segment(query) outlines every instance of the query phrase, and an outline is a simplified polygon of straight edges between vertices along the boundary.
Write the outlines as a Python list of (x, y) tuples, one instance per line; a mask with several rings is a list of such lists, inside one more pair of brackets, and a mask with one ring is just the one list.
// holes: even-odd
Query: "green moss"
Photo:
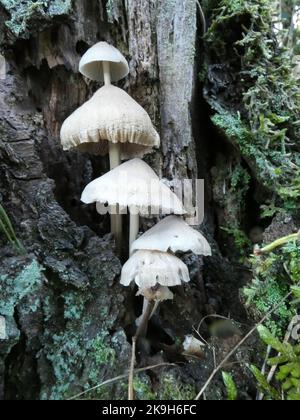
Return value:
[(157, 397), (154, 391), (153, 391), (149, 377), (145, 374), (140, 374), (134, 378), (134, 389), (136, 397), (139, 400), (155, 400), (158, 398)]
[[(253, 263), (255, 279), (252, 281), (251, 285), (244, 288), (242, 293), (246, 301), (246, 305), (256, 320), (260, 320), (267, 312), (282, 301), (289, 291), (293, 281), (298, 284), (300, 277), (300, 248), (298, 244), (291, 243), (276, 252), (266, 256), (254, 257), (252, 263)], [(279, 307), (270, 318), (266, 321), (266, 325), (276, 337), (282, 338), (291, 320), (296, 314), (296, 308), (293, 307), (290, 302), (282, 302)]]
[(67, 14), (70, 10), (72, 4), (72, 0), (45, 0), (39, 1), (25, 0), (0, 0), (0, 4), (5, 8), (10, 15), (10, 20), (6, 22), (7, 27), (18, 37), (26, 31), (28, 22), (35, 16), (40, 18), (47, 19), (47, 17), (52, 17), (58, 15), (62, 15)]
[[(293, 76), (291, 52), (280, 45), (273, 30), (273, 3), (265, 0), (222, 0), (215, 11), (210, 7), (208, 12), (211, 16), (211, 24), (206, 37), (207, 49), (210, 53), (209, 62), (222, 66), (237, 82), (229, 86), (229, 92), (221, 102), (214, 96), (207, 98), (216, 114), (211, 118), (215, 126), (220, 129), (252, 167), (255, 177), (271, 192), (276, 193), (277, 205), (288, 210), (298, 211), (300, 205), (300, 126), (299, 114), (300, 108), (300, 88)], [(238, 103), (239, 114), (236, 111), (237, 107), (232, 105), (233, 97)]]
[(252, 245), (250, 240), (243, 230), (236, 228), (230, 228), (222, 227), (220, 228), (230, 236), (233, 237), (234, 243), (241, 256), (241, 261), (245, 261), (243, 260), (248, 256), (251, 251), (251, 249)]
[(300, 401), (300, 346), (296, 344), (295, 345), (285, 342), (287, 341), (282, 342), (266, 328), (262, 326), (258, 326), (258, 331), (263, 342), (279, 354), (279, 356), (270, 358), (268, 360), (268, 365), (278, 367), (278, 371), (271, 385), (261, 372), (261, 370), (254, 366), (250, 368), (255, 377), (258, 383), (258, 386), (265, 396), (267, 400), (295, 400)]
[[(0, 283), (1, 287), (0, 292), (0, 314), (13, 316), (15, 306), (26, 296), (33, 293), (36, 287), (42, 283), (43, 278), (41, 268), (37, 261), (34, 260), (24, 268), (16, 277), (12, 277), (8, 274), (2, 274), (0, 277)], [(39, 302), (33, 301), (36, 302), (32, 304), (31, 310), (33, 311), (38, 303)]]
[(185, 384), (179, 383), (174, 375), (170, 374), (166, 374), (161, 381), (159, 395), (159, 399), (162, 400), (176, 401), (183, 400), (193, 400), (197, 394), (196, 388), (189, 384)]
[(102, 332), (90, 343), (90, 347), (91, 349), (94, 353), (95, 361), (97, 365), (102, 365), (104, 364), (109, 366), (113, 366), (116, 360), (116, 354), (115, 350), (105, 344), (105, 338), (109, 335), (108, 332)]

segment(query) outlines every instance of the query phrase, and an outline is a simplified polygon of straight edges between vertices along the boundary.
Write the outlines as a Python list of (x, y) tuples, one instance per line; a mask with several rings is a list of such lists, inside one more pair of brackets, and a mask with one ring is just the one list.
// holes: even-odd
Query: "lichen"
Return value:
[(80, 320), (83, 316), (85, 305), (87, 298), (87, 296), (85, 296), (81, 293), (72, 291), (72, 292), (69, 291), (63, 294), (64, 304), (64, 318), (67, 320)]
[(6, 22), (7, 27), (17, 36), (19, 36), (25, 33), (28, 27), (28, 23), (34, 16), (40, 19), (46, 20), (52, 17), (67, 14), (70, 10), (72, 4), (72, 0), (44, 0), (38, 1), (26, 0), (28, 1), (20, 0), (0, 0), (0, 4), (5, 8), (10, 15), (10, 20)]
[[(27, 295), (33, 292), (36, 287), (41, 284), (43, 280), (42, 271), (40, 266), (36, 260), (34, 260), (24, 268), (19, 274), (14, 277), (9, 274), (1, 274), (0, 279), (0, 283), (1, 287), (0, 292), (0, 313), (3, 315), (7, 315), (11, 316), (14, 314), (15, 306)], [(36, 301), (31, 308), (32, 312), (36, 306)]]
[[(103, 366), (113, 368), (116, 361), (116, 356), (115, 349), (109, 345), (109, 333), (104, 330), (100, 331), (94, 338), (88, 339), (83, 334), (77, 333), (75, 328), (70, 325), (69, 330), (59, 334), (54, 334), (49, 340), (45, 353), (53, 368), (54, 378), (53, 385), (49, 384), (49, 388), (42, 392), (41, 399), (59, 400), (70, 398), (83, 388), (88, 389), (100, 383), (101, 379), (100, 373)], [(83, 322), (81, 325), (82, 331), (89, 327)], [(82, 380), (78, 383), (79, 376)]]

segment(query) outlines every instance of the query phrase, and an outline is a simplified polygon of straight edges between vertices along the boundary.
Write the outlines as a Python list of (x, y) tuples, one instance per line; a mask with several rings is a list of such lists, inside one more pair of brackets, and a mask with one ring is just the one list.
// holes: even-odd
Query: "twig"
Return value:
[(134, 390), (133, 386), (134, 374), (134, 368), (136, 360), (136, 344), (137, 338), (135, 335), (132, 339), (132, 349), (131, 362), (129, 374), (128, 387), (128, 399), (129, 401), (133, 401), (134, 399)]
[(199, 393), (196, 398), (196, 400), (200, 400), (201, 397), (217, 374), (224, 366), (232, 356), (239, 348), (239, 347), (245, 343), (252, 334), (256, 331), (258, 327), (264, 323), (266, 319), (276, 311), (282, 304), (285, 301), (292, 295), (292, 292), (289, 292), (283, 299), (264, 316), (258, 324), (256, 324), (254, 328), (235, 346), (233, 350), (228, 353), (228, 354), (218, 366), (218, 367), (214, 369), (214, 370), (208, 379)]
[(227, 317), (222, 316), (217, 314), (211, 314), (213, 315), (208, 315), (202, 318), (202, 319), (198, 325), (197, 331), (199, 332), (200, 329), (205, 320), (209, 318), (216, 318), (224, 320), (231, 321), (231, 319)]
[[(264, 375), (265, 375), (266, 371), (267, 363), (270, 356), (271, 350), (272, 352), (272, 347), (269, 345), (267, 348), (266, 356), (261, 370), (261, 374)], [(257, 396), (257, 400), (259, 401), (263, 400), (264, 396), (264, 393), (258, 391)]]
[[(96, 390), (103, 386), (111, 384), (119, 381), (128, 377), (128, 373), (124, 374), (111, 379), (109, 379), (97, 385), (70, 398), (67, 400), (74, 400), (88, 393)], [(177, 365), (173, 363), (162, 363), (160, 364), (154, 365), (143, 368), (137, 369), (133, 372), (138, 373), (139, 373), (154, 369), (161, 367), (171, 366), (176, 367)]]

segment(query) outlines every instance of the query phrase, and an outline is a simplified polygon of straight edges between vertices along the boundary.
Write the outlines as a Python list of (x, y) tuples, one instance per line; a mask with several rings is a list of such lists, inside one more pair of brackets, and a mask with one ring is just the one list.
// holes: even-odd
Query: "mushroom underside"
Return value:
[(127, 286), (134, 281), (140, 289), (149, 289), (157, 286), (158, 285), (170, 287), (178, 286), (182, 284), (190, 281), (189, 272), (187, 266), (179, 259), (173, 255), (157, 252), (148, 252), (138, 251), (130, 258), (124, 266), (122, 271), (121, 282), (122, 285)]
[[(87, 153), (94, 156), (106, 156), (109, 152), (109, 145), (107, 140), (96, 140), (98, 141), (76, 142), (76, 145), (73, 145), (72, 149), (76, 149), (82, 153)], [(111, 142), (116, 144), (120, 143), (121, 155), (122, 160), (134, 158), (141, 158), (148, 154), (154, 152), (152, 147), (134, 143), (127, 142), (125, 143), (121, 143), (117, 142)]]

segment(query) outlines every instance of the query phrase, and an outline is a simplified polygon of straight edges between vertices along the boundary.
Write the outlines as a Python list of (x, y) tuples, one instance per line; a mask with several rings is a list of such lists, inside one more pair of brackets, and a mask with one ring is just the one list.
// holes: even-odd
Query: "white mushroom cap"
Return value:
[(211, 249), (209, 244), (202, 234), (189, 226), (184, 220), (176, 216), (169, 216), (162, 220), (133, 243), (131, 250), (131, 252), (139, 250), (153, 250), (165, 252), (172, 251), (173, 253), (180, 252), (187, 252), (191, 251), (197, 255), (212, 256)]
[(106, 174), (90, 183), (83, 192), (81, 199), (85, 204), (90, 204), (95, 202), (106, 203), (113, 206), (118, 204), (122, 207), (129, 207), (130, 211), (135, 214), (139, 213), (145, 215), (149, 213), (149, 207), (151, 207), (151, 214), (158, 214), (161, 212), (165, 214), (184, 214), (185, 212), (183, 205), (176, 195), (166, 186), (161, 182), (150, 166), (140, 159), (133, 159), (122, 164)]
[(115, 82), (119, 81), (125, 77), (129, 74), (129, 67), (125, 57), (121, 54), (119, 50), (105, 42), (99, 42), (90, 48), (83, 56), (79, 64), (79, 70), (82, 74), (88, 78), (99, 82), (103, 82), (104, 78), (102, 62), (110, 62), (110, 66), (111, 80)]
[(157, 284), (170, 287), (177, 286), (190, 281), (189, 272), (187, 266), (177, 257), (171, 254), (153, 251), (138, 251), (127, 261), (122, 270), (121, 279), (120, 283), (125, 286), (129, 286), (130, 283), (134, 281), (138, 285), (140, 289), (146, 289), (157, 286)]
[(111, 85), (103, 87), (97, 91), (91, 99), (75, 111), (63, 124), (61, 130), (61, 142), (64, 150), (68, 150), (76, 148), (83, 152), (89, 152), (93, 154), (107, 155), (109, 149), (108, 142), (115, 143), (121, 143), (121, 150), (122, 158), (125, 159), (136, 157), (142, 157), (147, 153), (151, 152), (153, 147), (159, 147), (160, 143), (160, 138), (154, 127), (148, 114), (142, 107), (123, 90)]

